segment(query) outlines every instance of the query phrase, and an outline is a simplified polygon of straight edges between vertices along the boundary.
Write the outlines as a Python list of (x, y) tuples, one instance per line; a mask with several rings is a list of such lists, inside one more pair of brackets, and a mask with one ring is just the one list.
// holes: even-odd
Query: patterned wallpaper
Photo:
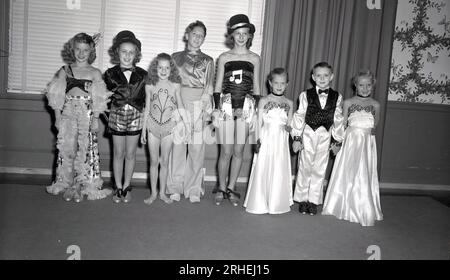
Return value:
[(450, 0), (399, 0), (398, 5), (393, 47), (388, 100), (421, 103), (429, 103), (450, 105)]

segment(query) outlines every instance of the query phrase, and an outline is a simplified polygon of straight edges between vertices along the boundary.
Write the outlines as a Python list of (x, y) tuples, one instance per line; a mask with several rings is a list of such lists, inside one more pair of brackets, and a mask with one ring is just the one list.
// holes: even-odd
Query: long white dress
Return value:
[(371, 134), (371, 130), (374, 126), (374, 109), (372, 105), (364, 107), (360, 105), (355, 104), (349, 107), (348, 127), (346, 130), (342, 148), (337, 155), (331, 176), (322, 212), (322, 215), (334, 215), (339, 219), (343, 219), (352, 222), (359, 223), (363, 226), (373, 226), (376, 220), (382, 220), (383, 217), (380, 204), (379, 191), (379, 185), (377, 171), (377, 156), (375, 136)]
[(288, 121), (288, 114), (289, 108), (281, 107), (275, 105), (266, 112), (261, 112), (263, 115), (263, 123), (262, 130), (260, 135), (261, 145), (259, 152), (254, 155), (250, 178), (244, 205), (246, 211), (255, 214), (282, 214), (290, 211), (290, 206), (293, 205), (292, 192), (291, 165), (290, 158), (288, 132), (285, 131), (285, 126)]

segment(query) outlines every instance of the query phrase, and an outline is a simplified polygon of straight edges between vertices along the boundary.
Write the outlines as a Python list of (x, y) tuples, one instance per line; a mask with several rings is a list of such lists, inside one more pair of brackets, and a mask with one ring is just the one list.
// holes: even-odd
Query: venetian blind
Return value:
[(97, 46), (97, 58), (93, 65), (103, 71), (112, 66), (109, 61), (108, 49), (111, 45), (113, 37), (121, 30), (131, 30), (142, 43), (142, 59), (138, 66), (147, 69), (150, 62), (158, 53), (163, 52), (171, 53), (184, 49), (182, 38), (186, 26), (197, 19), (203, 21), (207, 27), (207, 35), (201, 50), (216, 59), (219, 54), (227, 50), (225, 44), (226, 22), (230, 16), (239, 13), (246, 13), (256, 28), (255, 36), (251, 50), (259, 54), (261, 50), (264, 9), (264, 0), (140, 0), (130, 1), (108, 0), (11, 0), (10, 23), (10, 51), (8, 81), (8, 92), (40, 93), (50, 79), (63, 63), (60, 54), (63, 44), (69, 40), (75, 33), (85, 32), (91, 35), (100, 31), (103, 35)]

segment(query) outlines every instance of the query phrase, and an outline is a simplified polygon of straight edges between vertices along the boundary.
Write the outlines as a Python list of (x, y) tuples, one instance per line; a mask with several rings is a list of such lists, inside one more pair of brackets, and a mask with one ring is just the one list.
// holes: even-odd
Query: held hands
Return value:
[(289, 134), (292, 130), (292, 127), (288, 125), (285, 125), (284, 129), (285, 127), (285, 132), (286, 130)]
[(336, 156), (339, 151), (341, 147), (341, 145), (334, 143), (333, 142), (330, 146), (330, 150), (331, 150), (334, 156)]
[(301, 141), (294, 141), (292, 145), (292, 146), (294, 153), (296, 153), (302, 150), (303, 149), (303, 145)]

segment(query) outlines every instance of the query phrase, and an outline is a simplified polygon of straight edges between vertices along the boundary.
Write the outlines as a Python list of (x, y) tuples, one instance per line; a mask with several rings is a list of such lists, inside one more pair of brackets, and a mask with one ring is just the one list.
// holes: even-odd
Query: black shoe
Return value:
[(307, 214), (309, 211), (308, 203), (303, 201), (304, 202), (300, 202), (299, 205), (299, 212), (302, 214)]
[(315, 204), (310, 202), (309, 205), (309, 211), (310, 215), (316, 215), (317, 213), (317, 209), (318, 205)]
[(113, 195), (112, 200), (116, 203), (120, 203), (122, 199), (122, 189), (118, 189), (116, 188)]

